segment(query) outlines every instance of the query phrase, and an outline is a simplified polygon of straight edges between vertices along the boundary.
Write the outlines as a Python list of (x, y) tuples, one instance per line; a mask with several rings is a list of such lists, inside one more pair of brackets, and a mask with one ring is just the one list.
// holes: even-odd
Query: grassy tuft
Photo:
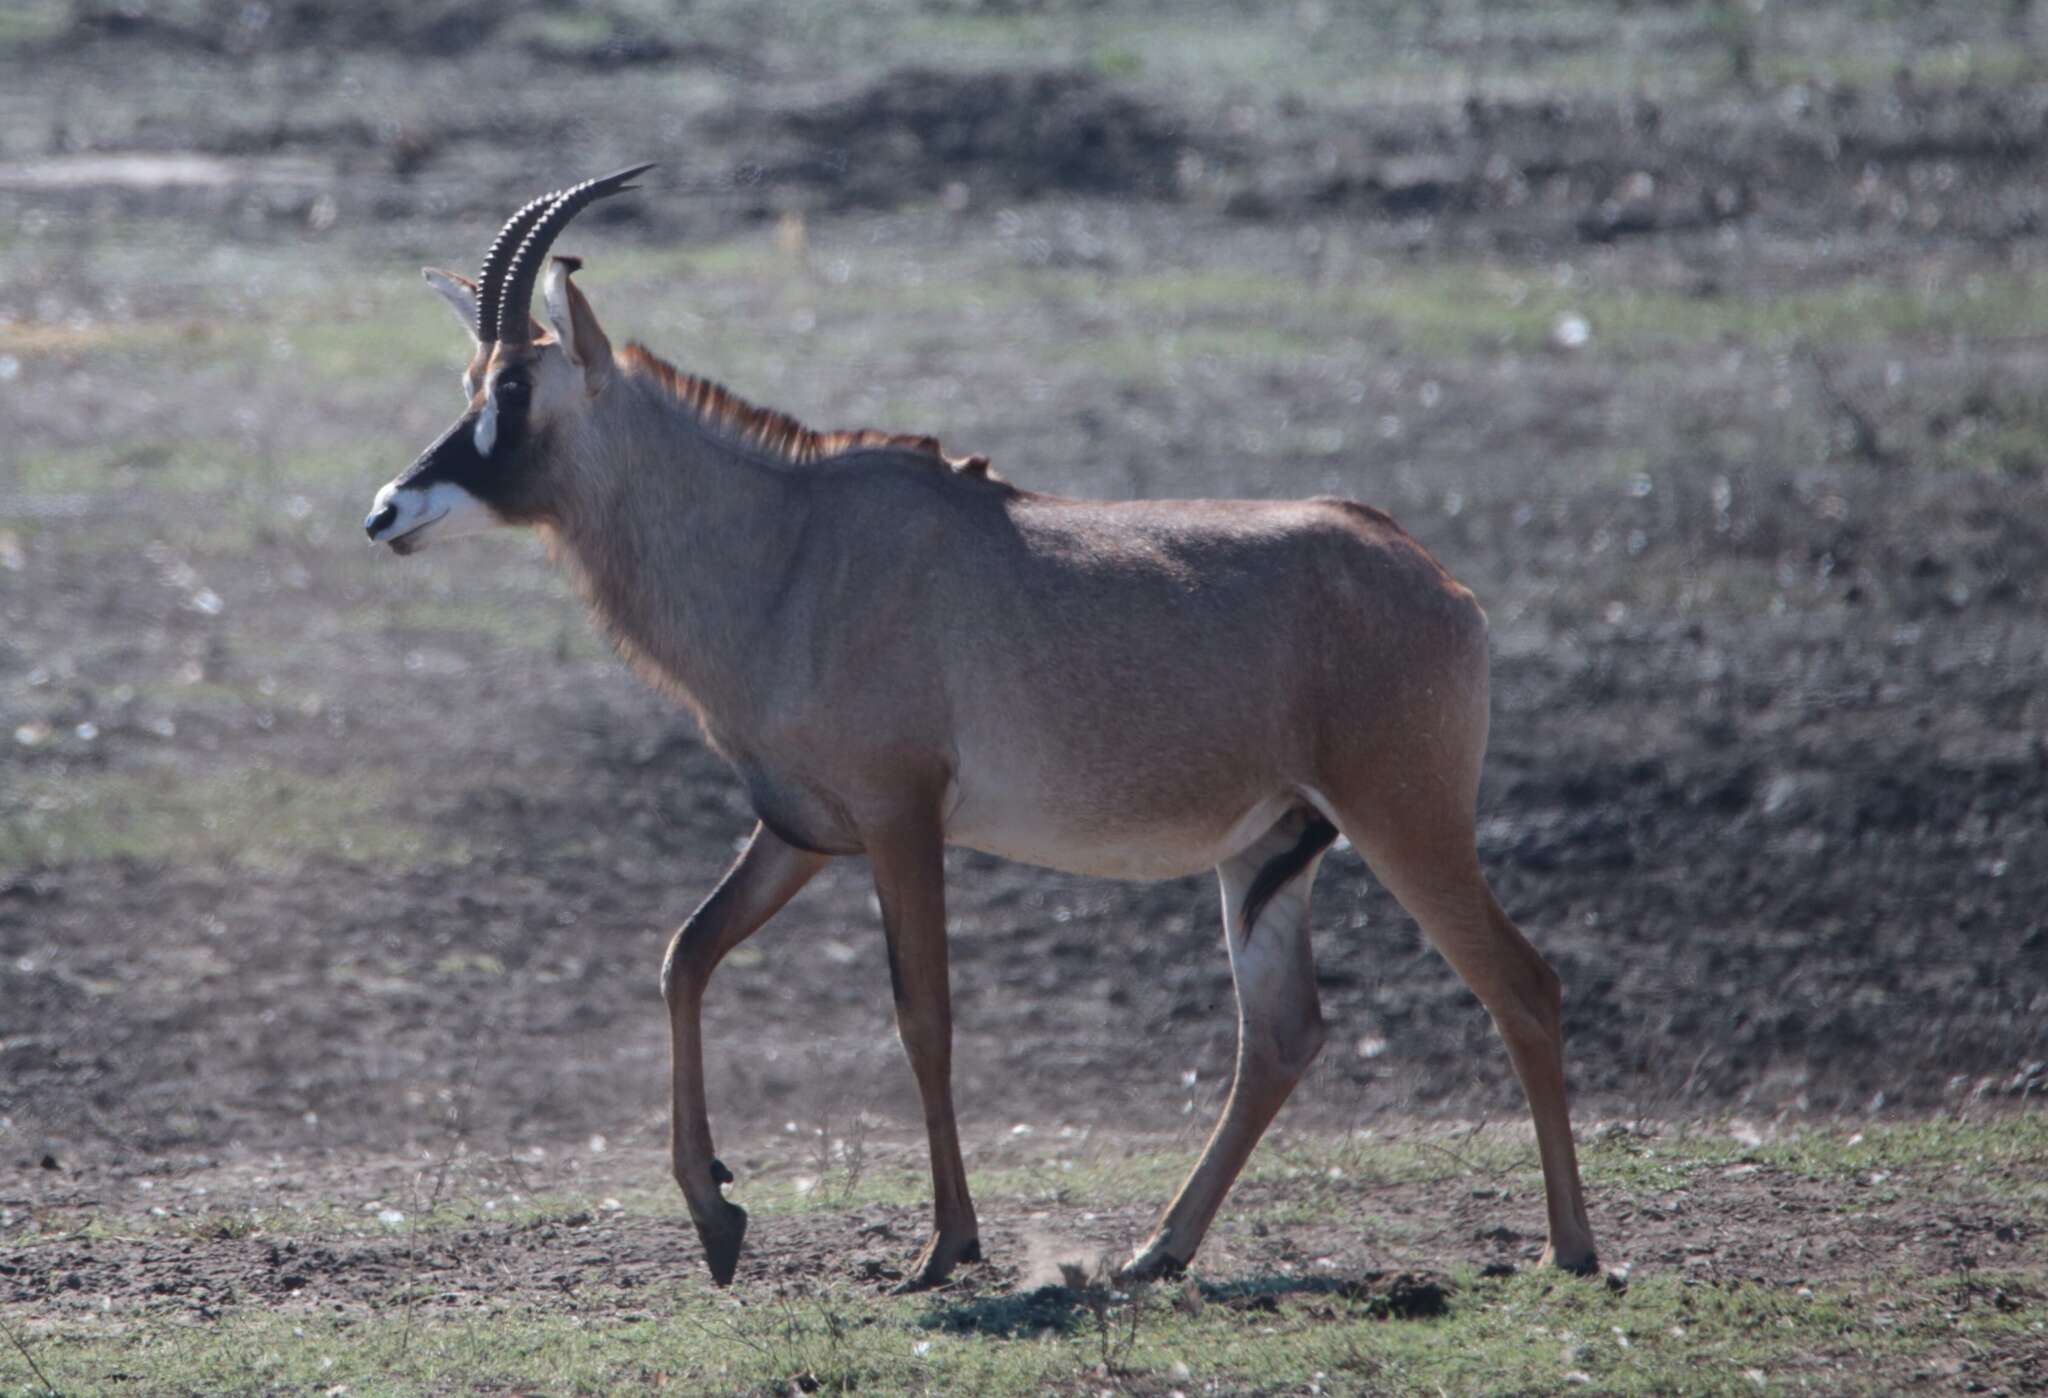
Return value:
[(55, 865), (114, 859), (172, 863), (207, 862), (274, 874), (287, 873), (308, 857), (323, 855), (404, 866), (436, 860), (460, 860), (464, 851), (394, 815), (395, 779), (362, 771), (326, 776), (269, 767), (187, 773), (167, 767), (123, 772), (32, 770), (11, 782), (0, 805), (0, 867)]

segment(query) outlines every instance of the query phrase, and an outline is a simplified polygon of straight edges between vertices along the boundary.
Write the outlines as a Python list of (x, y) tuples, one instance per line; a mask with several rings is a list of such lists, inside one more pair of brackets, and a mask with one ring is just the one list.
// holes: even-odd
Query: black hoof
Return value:
[(735, 1205), (726, 1204), (723, 1214), (711, 1220), (693, 1219), (713, 1281), (721, 1287), (730, 1284), (736, 1272), (748, 1221), (745, 1210)]

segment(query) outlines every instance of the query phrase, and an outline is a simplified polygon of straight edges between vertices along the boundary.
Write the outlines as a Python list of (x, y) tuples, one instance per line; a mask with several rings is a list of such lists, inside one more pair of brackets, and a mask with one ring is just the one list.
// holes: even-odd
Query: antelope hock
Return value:
[[(536, 198), (504, 225), (475, 280), (428, 269), (425, 277), (472, 329), (462, 416), (373, 500), (368, 536), (400, 554), (493, 524), (536, 527), (575, 575), (599, 620), (639, 671), (690, 708), (748, 791), (760, 824), (719, 886), (675, 935), (661, 973), (671, 1027), (673, 1167), (715, 1279), (734, 1276), (748, 1218), (724, 1197), (704, 1100), (700, 1005), (714, 967), (837, 855), (868, 855), (882, 912), (899, 1032), (925, 1106), (935, 1201), (934, 1230), (903, 1285), (931, 1286), (980, 1248), (955, 1122), (942, 850), (948, 842), (1077, 873), (1157, 879), (1215, 866), (1240, 1019), (1236, 1073), (1221, 1119), (1193, 1171), (1121, 1273), (1132, 1280), (1184, 1269), (1252, 1149), (1324, 1042), (1309, 933), (1310, 888), (1322, 856), (1342, 832), (1491, 1013), (1530, 1103), (1545, 1183), (1550, 1263), (1580, 1272), (1596, 1266), (1568, 1118), (1557, 977), (1494, 900), (1475, 856), (1474, 807), (1489, 719), (1485, 620), (1474, 599), (1385, 513), (1346, 500), (1078, 502), (1017, 489), (927, 437), (811, 430), (629, 345), (615, 351), (552, 242), (580, 208), (631, 187), (643, 165)], [(528, 312), (544, 264), (545, 326)]]

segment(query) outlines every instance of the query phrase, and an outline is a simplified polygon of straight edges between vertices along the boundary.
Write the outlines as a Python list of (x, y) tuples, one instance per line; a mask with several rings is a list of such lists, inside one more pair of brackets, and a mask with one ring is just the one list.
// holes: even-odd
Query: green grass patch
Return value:
[(494, 569), (488, 579), (471, 581), (474, 593), (404, 590), (407, 579), (394, 584), (394, 591), (375, 605), (340, 617), (343, 629), (389, 635), (442, 635), (483, 637), (494, 655), (509, 651), (550, 656), (564, 663), (601, 660), (612, 654), (602, 634), (569, 599), (569, 587), (554, 571), (536, 567)]
[[(166, 320), (99, 320), (76, 325), (68, 323), (34, 323), (11, 325), (0, 331), (0, 350), (27, 359), (50, 357), (74, 363), (100, 358), (116, 364), (162, 354), (193, 334), (191, 324)], [(214, 337), (210, 330), (203, 333), (210, 342)]]
[[(1802, 1130), (1760, 1144), (1712, 1124), (1669, 1125), (1648, 1134), (1626, 1130), (1580, 1135), (1580, 1163), (1589, 1193), (1598, 1203), (1688, 1188), (1736, 1166), (1756, 1166), (1831, 1185), (1864, 1187), (1875, 1173), (1910, 1183), (1917, 1198), (2002, 1197), (2024, 1206), (2048, 1207), (2048, 1115), (2028, 1113), (1977, 1121), (1926, 1121)], [(1497, 1185), (1519, 1198), (1540, 1199), (1540, 1169), (1531, 1135), (1518, 1124), (1453, 1131), (1423, 1129), (1396, 1135), (1279, 1132), (1262, 1144), (1241, 1175), (1225, 1210), (1247, 1221), (1282, 1222), (1354, 1212), (1378, 1191), (1401, 1186)], [(1169, 1146), (1080, 1141), (1070, 1150), (1042, 1142), (997, 1164), (970, 1168), (976, 1196), (1045, 1210), (1160, 1206), (1179, 1186), (1199, 1154), (1200, 1140)], [(761, 1219), (887, 1206), (921, 1208), (929, 1201), (929, 1177), (918, 1142), (819, 1154), (808, 1137), (797, 1137), (749, 1164), (745, 1155), (730, 1197)], [(484, 1211), (473, 1190), (435, 1208), (410, 1211), (409, 1229), (426, 1230), (588, 1214), (595, 1200), (584, 1193), (530, 1194)], [(683, 1204), (663, 1177), (639, 1189), (609, 1189), (634, 1213), (683, 1217)], [(369, 1228), (361, 1219), (291, 1211), (265, 1211), (258, 1226), (295, 1233), (341, 1220)], [(130, 1216), (107, 1225), (137, 1236), (190, 1223)], [(488, 963), (437, 964), (437, 975), (496, 975)]]
[(707, 290), (725, 296), (738, 284), (754, 288), (812, 281), (804, 259), (778, 247), (773, 229), (706, 243), (667, 247), (613, 246), (590, 258), (578, 281), (586, 289), (601, 317), (605, 314), (604, 297), (618, 297), (620, 287), (630, 288), (630, 304), (638, 308), (660, 303), (664, 297), (673, 298), (679, 308), (698, 308)]
[(289, 317), (281, 338), (289, 354), (273, 354), (288, 375), (301, 383), (329, 386), (339, 382), (434, 382), (436, 373), (451, 409), (461, 406), (460, 376), (469, 359), (471, 344), (445, 303), (415, 276), (402, 295), (396, 286), (383, 286), (341, 309), (326, 304), (318, 316)]
[(441, 835), (412, 825), (392, 813), (398, 774), (360, 771), (328, 777), (270, 767), (189, 772), (169, 767), (123, 772), (30, 770), (11, 777), (0, 805), (0, 866), (59, 865), (120, 858), (154, 862), (204, 862), (268, 873), (288, 873), (308, 856), (321, 855), (407, 866), (432, 860), (461, 860), (464, 852)]
[[(623, 1290), (597, 1284), (462, 1295), (445, 1292), (431, 1269), (402, 1263), (453, 1230), (599, 1227), (645, 1214), (682, 1228), (681, 1200), (653, 1185), (613, 1213), (579, 1194), (405, 1204), (404, 1224), (387, 1228), (362, 1204), (285, 1211), (204, 1209), (165, 1219), (84, 1221), (17, 1233), (10, 1243), (28, 1261), (40, 1243), (98, 1240), (229, 1248), (275, 1236), (387, 1240), (394, 1260), (375, 1304), (256, 1297), (203, 1319), (181, 1304), (127, 1301), (96, 1315), (62, 1309), (17, 1325), (30, 1354), (60, 1392), (92, 1392), (119, 1382), (147, 1392), (270, 1393), (555, 1392), (893, 1392), (1019, 1394), (1053, 1391), (1593, 1393), (1893, 1392), (1967, 1370), (1996, 1387), (2048, 1353), (2048, 1268), (1980, 1269), (1942, 1249), (1877, 1254), (1826, 1277), (1697, 1275), (1688, 1267), (1640, 1268), (1624, 1287), (1532, 1270), (1489, 1277), (1464, 1264), (1435, 1279), (1345, 1273), (1304, 1265), (1136, 1288), (988, 1286), (901, 1298), (834, 1277), (756, 1279), (722, 1292), (690, 1273)], [(2017, 1175), (2039, 1181), (2048, 1126), (2036, 1112), (1968, 1121), (1923, 1121), (1805, 1131), (1760, 1144), (1707, 1124), (1603, 1135), (1585, 1144), (1588, 1182), (1597, 1200), (1636, 1190), (1687, 1189), (1702, 1234), (1758, 1224), (1715, 1214), (1713, 1186), (1734, 1162), (1798, 1171), (1846, 1190), (1867, 1170), (1946, 1178), (1983, 1195)], [(1239, 1222), (1280, 1227), (1332, 1216), (1324, 1187), (1481, 1176), (1535, 1182), (1533, 1152), (1518, 1131), (1494, 1129), (1376, 1137), (1287, 1134), (1259, 1155), (1228, 1208)], [(1142, 1149), (1123, 1159), (1098, 1143), (1096, 1157), (1062, 1169), (1056, 1157), (974, 1172), (984, 1210), (1035, 1208), (1068, 1192), (1126, 1203), (1175, 1183), (1193, 1152)], [(806, 1148), (795, 1144), (748, 1172), (767, 1184), (737, 1192), (758, 1217), (877, 1203), (922, 1205), (926, 1181), (904, 1153), (844, 1189), (831, 1176), (800, 1192)], [(35, 1391), (25, 1361), (0, 1352), (0, 1386)]]
[[(1606, 1198), (1669, 1192), (1732, 1167), (1755, 1166), (1787, 1171), (1824, 1183), (1865, 1188), (1874, 1176), (1934, 1201), (1963, 1197), (2005, 1197), (2020, 1203), (2048, 1207), (2048, 1116), (2034, 1113), (1984, 1121), (1918, 1122), (1808, 1129), (1759, 1143), (1707, 1124), (1662, 1128), (1648, 1135), (1625, 1129), (1581, 1137), (1579, 1162), (1589, 1193)], [(1402, 1185), (1478, 1185), (1501, 1187), (1520, 1197), (1541, 1198), (1541, 1173), (1532, 1135), (1518, 1125), (1467, 1131), (1378, 1135), (1276, 1132), (1249, 1160), (1225, 1209), (1253, 1217), (1269, 1207), (1328, 1212), (1369, 1205), (1373, 1190)], [(1020, 1200), (1034, 1207), (1162, 1205), (1179, 1186), (1199, 1155), (1199, 1140), (1181, 1146), (1135, 1149), (1094, 1145), (971, 1171), (977, 1193)], [(732, 1197), (764, 1215), (924, 1202), (930, 1185), (921, 1160), (870, 1164), (850, 1181), (843, 1166), (797, 1166), (742, 1182)]]
[[(961, 1299), (880, 1297), (870, 1290), (830, 1285), (720, 1293), (695, 1282), (658, 1285), (614, 1312), (569, 1303), (445, 1307), (421, 1289), (393, 1296), (375, 1315), (300, 1307), (242, 1307), (206, 1323), (144, 1313), (34, 1330), (26, 1337), (38, 1365), (60, 1391), (96, 1391), (117, 1378), (144, 1392), (267, 1393), (544, 1392), (548, 1393), (866, 1391), (1003, 1395), (1054, 1391), (1375, 1392), (1550, 1392), (1751, 1394), (1770, 1391), (1882, 1392), (1957, 1350), (1989, 1355), (2038, 1342), (2037, 1277), (1921, 1278), (1887, 1273), (1818, 1289), (1735, 1281), (1714, 1287), (1660, 1275), (1616, 1292), (1597, 1283), (1527, 1273), (1496, 1279), (1461, 1270), (1433, 1292), (1371, 1277), (1276, 1276), (1234, 1285), (1178, 1285), (1119, 1292), (1062, 1289)], [(0, 1358), (0, 1376), (20, 1387), (30, 1378), (18, 1353)]]
[(2044, 68), (2041, 57), (2027, 42), (1998, 42), (1998, 36), (1987, 34), (1974, 43), (1964, 40), (1944, 44), (1895, 48), (1863, 46), (1832, 52), (1818, 46), (1780, 49), (1758, 53), (1756, 68), (1762, 79), (1773, 86), (1804, 84), (1826, 87), (1880, 87), (1892, 84), (1905, 74), (1915, 88), (1940, 90), (1972, 86), (2002, 88), (2039, 80)]
[(267, 519), (288, 518), (288, 498), (274, 493), (253, 494), (252, 486), (312, 491), (364, 483), (367, 453), (361, 446), (297, 445), (286, 451), (259, 451), (228, 439), (185, 438), (112, 441), (83, 448), (30, 450), (16, 460), (17, 487), (27, 495), (128, 494), (153, 490), (188, 502), (194, 495), (231, 494)]
[(1338, 333), (1367, 334), (1378, 326), (1412, 349), (1444, 354), (1541, 349), (1552, 342), (1561, 317), (1576, 315), (1588, 322), (1587, 354), (1636, 353), (1648, 348), (1729, 343), (1780, 346), (1801, 340), (1824, 346), (1915, 337), (2028, 335), (2048, 312), (2048, 277), (2027, 273), (1907, 286), (1868, 277), (1776, 296), (1693, 296), (1671, 291), (1561, 287), (1547, 274), (1489, 264), (1385, 269), (1336, 286), (1320, 287), (1305, 278), (1213, 270), (1162, 274), (1116, 284), (1111, 293), (1139, 310), (1199, 324), (1216, 319), (1271, 330), (1292, 323), (1322, 338)]
[(64, 0), (13, 0), (5, 7), (0, 9), (0, 54), (14, 47), (40, 42), (61, 35), (72, 19), (72, 7)]
[[(1732, 345), (1779, 352), (1801, 343), (1821, 347), (2029, 335), (2048, 315), (2048, 276), (2028, 271), (1912, 280), (1861, 276), (1779, 294), (1695, 295), (1672, 289), (1607, 287), (1580, 279), (1561, 287), (1554, 271), (1494, 262), (1377, 265), (1327, 285), (1305, 274), (1207, 267), (1118, 276), (1067, 268), (931, 266), (915, 285), (893, 285), (874, 268), (859, 264), (848, 284), (815, 292), (816, 309), (825, 325), (851, 324), (872, 337), (875, 324), (914, 326), (930, 340), (972, 354), (975, 324), (961, 313), (977, 306), (984, 318), (1089, 313), (1101, 326), (1067, 357), (1080, 370), (1156, 382), (1196, 358), (1286, 366), (1330, 356), (1356, 359), (1367, 347), (1450, 358), (1551, 351), (1567, 318), (1583, 319), (1588, 335), (1579, 355), (1637, 361), (1645, 355)], [(1974, 450), (2008, 455), (2031, 449), (2031, 425), (2011, 410), (1996, 425), (2027, 439), (2011, 442), (1986, 433)], [(823, 360), (858, 351), (860, 345), (838, 343), (822, 329), (805, 346)], [(733, 351), (770, 348), (771, 337), (746, 337)]]
[(1700, 78), (1672, 41), (1699, 22), (1695, 13), (1616, 8), (1599, 0), (1508, 7), (1462, 0), (1422, 7), (1372, 0), (1368, 3), (1314, 7), (1238, 8), (1228, 13), (1057, 4), (998, 10), (967, 4), (918, 6), (894, 26), (870, 24), (860, 39), (879, 45), (893, 60), (979, 69), (1048, 65), (1090, 66), (1107, 77), (1162, 94), (1222, 87), (1258, 102), (1285, 95), (1337, 106), (1369, 101), (1443, 101), (1477, 90), (1505, 96), (1526, 92), (1595, 94), (1696, 87)]
[(1758, 1147), (1753, 1153), (1757, 1160), (1824, 1180), (1864, 1179), (1876, 1171), (1911, 1171), (1921, 1176), (1947, 1175), (1996, 1192), (2012, 1192), (2039, 1202), (2048, 1202), (2048, 1114), (2032, 1112), (1990, 1121), (1922, 1120), (1825, 1133), (1804, 1133)]

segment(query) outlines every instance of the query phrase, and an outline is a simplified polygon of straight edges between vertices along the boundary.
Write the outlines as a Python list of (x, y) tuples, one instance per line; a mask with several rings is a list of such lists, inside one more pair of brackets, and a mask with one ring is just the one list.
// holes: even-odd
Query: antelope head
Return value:
[[(467, 404), (463, 414), (375, 497), (364, 525), (370, 540), (407, 555), (428, 542), (482, 531), (498, 524), (535, 524), (551, 518), (551, 473), (559, 448), (615, 379), (611, 346), (571, 275), (581, 266), (576, 258), (547, 256), (555, 237), (590, 202), (636, 187), (627, 182), (652, 166), (643, 164), (536, 198), (513, 215), (490, 246), (476, 281), (430, 267), (422, 273), (431, 287), (454, 307), (473, 337), (473, 351), (462, 381)], [(532, 294), (544, 262), (548, 265), (543, 288), (549, 326), (530, 316)]]

